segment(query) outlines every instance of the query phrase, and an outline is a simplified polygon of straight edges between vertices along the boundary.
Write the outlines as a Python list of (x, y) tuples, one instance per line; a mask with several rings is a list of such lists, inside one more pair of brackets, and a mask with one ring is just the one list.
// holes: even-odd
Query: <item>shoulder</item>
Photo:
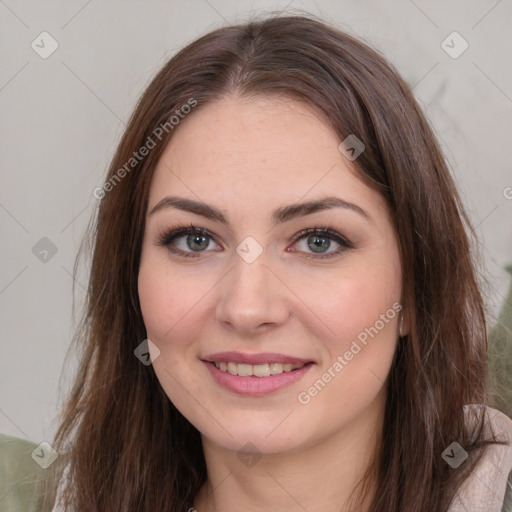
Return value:
[[(52, 501), (54, 486), (53, 476), (60, 473), (63, 460), (58, 461), (58, 454), (51, 452), (49, 444), (41, 444), (0, 433), (0, 507), (3, 512), (45, 512), (51, 509), (51, 505), (44, 504)], [(54, 465), (52, 470), (48, 470), (50, 465)]]
[(465, 407), (466, 420), (470, 426), (474, 426), (479, 419), (485, 414), (484, 431), (486, 437), (495, 437), (497, 442), (486, 446), (481, 460), (472, 473), (461, 486), (448, 512), (469, 512), (473, 511), (498, 512), (512, 512), (512, 419), (496, 409), (479, 405), (470, 405)]

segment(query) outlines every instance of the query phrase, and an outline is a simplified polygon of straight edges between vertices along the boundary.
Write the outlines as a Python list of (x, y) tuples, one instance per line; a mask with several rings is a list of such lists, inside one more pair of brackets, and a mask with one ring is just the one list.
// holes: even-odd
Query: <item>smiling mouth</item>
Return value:
[(253, 376), (258, 377), (267, 377), (278, 374), (291, 372), (312, 363), (294, 364), (269, 363), (253, 365), (230, 362), (215, 362), (211, 361), (209, 362), (221, 371), (232, 375), (236, 375), (245, 377), (249, 377)]

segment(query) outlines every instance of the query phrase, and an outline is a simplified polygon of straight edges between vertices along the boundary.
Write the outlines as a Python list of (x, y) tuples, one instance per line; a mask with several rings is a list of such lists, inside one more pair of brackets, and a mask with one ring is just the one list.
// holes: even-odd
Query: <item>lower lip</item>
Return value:
[(209, 362), (203, 361), (217, 383), (230, 391), (237, 393), (246, 395), (261, 396), (280, 390), (298, 381), (309, 371), (313, 364), (309, 363), (299, 369), (266, 377), (244, 376), (233, 375), (228, 372), (221, 371), (213, 364)]

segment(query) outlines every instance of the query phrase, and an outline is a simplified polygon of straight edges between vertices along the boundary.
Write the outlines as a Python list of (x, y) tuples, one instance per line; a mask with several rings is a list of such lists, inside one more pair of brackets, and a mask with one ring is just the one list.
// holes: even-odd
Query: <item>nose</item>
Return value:
[(289, 292), (286, 286), (270, 268), (262, 254), (255, 262), (248, 263), (238, 256), (234, 255), (234, 267), (221, 282), (219, 290), (220, 295), (216, 309), (216, 320), (225, 327), (245, 336), (258, 334), (271, 328), (284, 324), (290, 316), (291, 304), (288, 296)]

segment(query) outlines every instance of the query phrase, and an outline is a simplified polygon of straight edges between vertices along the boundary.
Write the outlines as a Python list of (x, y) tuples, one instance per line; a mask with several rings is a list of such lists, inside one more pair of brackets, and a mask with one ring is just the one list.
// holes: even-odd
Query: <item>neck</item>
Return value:
[(379, 445), (382, 426), (382, 411), (374, 411), (374, 418), (359, 418), (335, 433), (313, 445), (278, 454), (265, 454), (254, 464), (243, 465), (234, 451), (225, 449), (203, 436), (203, 447), (207, 469), (208, 479), (196, 498), (194, 508), (199, 512), (232, 512), (243, 510), (250, 512), (261, 512), (271, 510), (275, 512), (306, 511), (311, 512), (368, 511), (375, 492), (375, 475), (371, 474), (360, 502), (354, 502), (359, 490), (358, 486), (370, 468), (375, 470), (374, 457)]

